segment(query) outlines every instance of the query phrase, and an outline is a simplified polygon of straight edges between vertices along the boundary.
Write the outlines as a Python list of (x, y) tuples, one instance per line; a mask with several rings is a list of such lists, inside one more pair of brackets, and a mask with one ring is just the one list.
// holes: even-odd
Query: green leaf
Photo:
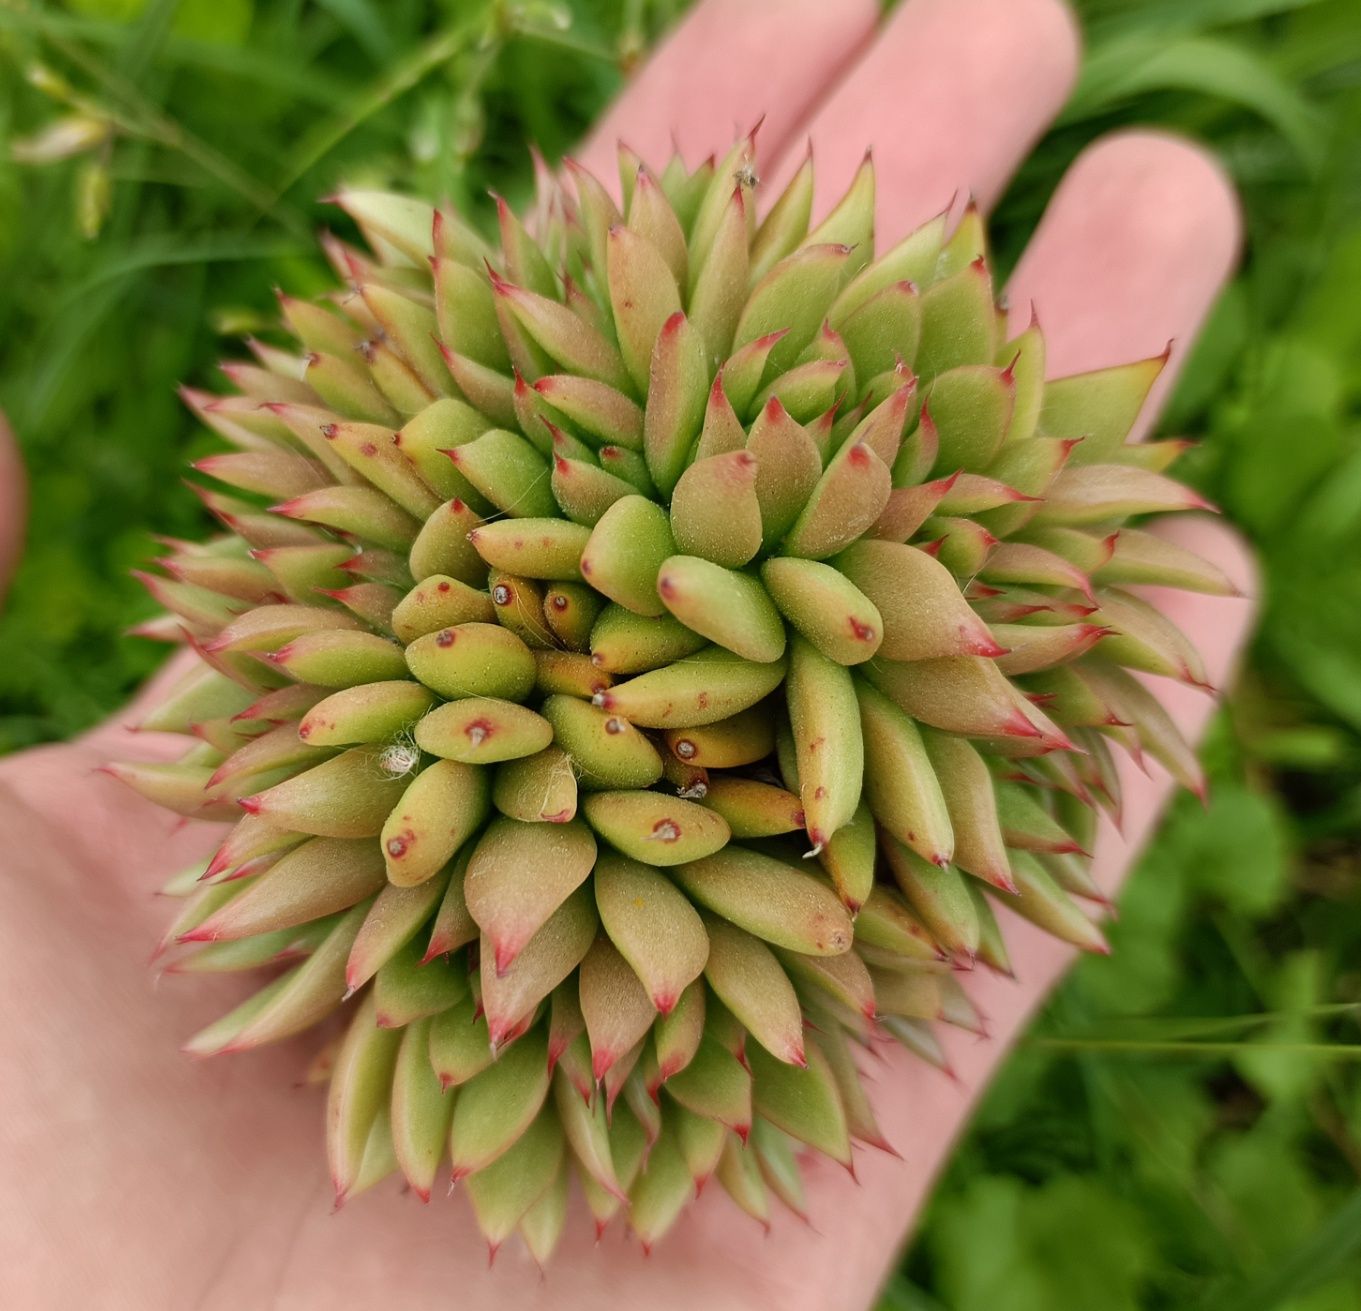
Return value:
[(933, 1252), (939, 1271), (939, 1289), (951, 1311), (1051, 1311), (1059, 1307), (1099, 1308), (1103, 1311), (1138, 1311), (1144, 1304), (1140, 1293), (1156, 1264), (1156, 1255), (1140, 1214), (1131, 1203), (1087, 1179), (1075, 1176), (1056, 1178), (1039, 1187), (1028, 1187), (1015, 1179), (984, 1175), (942, 1208), (933, 1230)]
[[(1357, 1188), (1321, 1223), (1297, 1244), (1208, 1304), (1205, 1311), (1271, 1311), (1288, 1306), (1302, 1311), (1353, 1311), (1360, 1303), (1355, 1289), (1355, 1273), (1361, 1254), (1361, 1188)], [(1345, 1278), (1350, 1288), (1337, 1288), (1337, 1298), (1300, 1300)]]
[(1061, 122), (1074, 122), (1117, 105), (1130, 98), (1157, 91), (1183, 90), (1245, 106), (1274, 126), (1309, 167), (1316, 168), (1323, 159), (1321, 124), (1317, 108), (1269, 62), (1242, 42), (1216, 37), (1188, 37), (1171, 41), (1147, 32), (1125, 40), (1112, 41), (1089, 56)]

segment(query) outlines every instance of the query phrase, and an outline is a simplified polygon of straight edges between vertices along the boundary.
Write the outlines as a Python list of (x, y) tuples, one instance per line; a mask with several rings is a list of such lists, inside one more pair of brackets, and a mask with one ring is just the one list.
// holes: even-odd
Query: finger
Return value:
[(613, 189), (615, 149), (621, 139), (652, 165), (660, 167), (677, 147), (692, 168), (709, 154), (720, 154), (765, 115), (761, 136), (762, 151), (779, 151), (830, 81), (848, 64), (873, 33), (878, 11), (875, 0), (728, 0), (702, 0), (662, 45), (606, 113), (579, 154), (582, 163)]
[[(1222, 688), (1230, 681), (1249, 634), (1255, 613), (1256, 571), (1249, 547), (1231, 527), (1209, 518), (1184, 517), (1159, 526), (1158, 532), (1219, 566), (1243, 595), (1232, 597), (1210, 597), (1162, 588), (1141, 589), (1144, 595), (1181, 628), (1203, 656), (1211, 685)], [(1108, 896), (1116, 893), (1142, 846), (1148, 839), (1174, 789), (1170, 780), (1155, 767), (1145, 774), (1127, 759), (1119, 761), (1124, 804), (1121, 830), (1106, 822), (1100, 830), (1093, 859), (1093, 875)], [(1011, 918), (1008, 924), (1008, 941), (1016, 943), (1015, 965), (1025, 993), (1048, 987), (1070, 963), (1074, 953), (1056, 950), (1053, 940)], [(1147, 682), (1188, 742), (1198, 742), (1217, 707), (1217, 700), (1203, 691), (1168, 679), (1148, 678)], [(1003, 1006), (1003, 1016), (1012, 1012), (1014, 997)], [(1027, 1010), (1023, 1005), (1017, 1012), (1018, 1019)]]
[[(1014, 1039), (1077, 954), (1011, 913), (999, 912), (1017, 975), (1015, 981), (977, 969), (968, 980), (969, 995), (989, 1023), (989, 1042), (955, 1030), (942, 1034), (953, 1068), (953, 1081), (899, 1048), (886, 1051), (883, 1063), (869, 1065), (876, 1108), (885, 1137), (904, 1157), (903, 1162), (869, 1151), (856, 1157), (860, 1188), (824, 1161), (815, 1164), (817, 1206), (810, 1219), (828, 1239), (850, 1281), (844, 1306), (868, 1305), (891, 1265), (905, 1220), (919, 1208), (966, 1121), (968, 1110)], [(1252, 623), (1253, 605), (1243, 597), (1211, 598), (1178, 593), (1167, 608), (1204, 652), (1212, 680), (1221, 687), (1229, 680)], [(1171, 789), (1165, 779), (1150, 779), (1136, 771), (1127, 779), (1126, 835), (1104, 830), (1098, 843), (1095, 863), (1110, 885), (1146, 837)], [(1221, 567), (1245, 594), (1253, 590), (1254, 576), (1250, 553), (1240, 538), (1219, 522), (1202, 520), (1176, 524), (1168, 533)], [(1195, 739), (1214, 710), (1213, 699), (1160, 679), (1159, 691), (1183, 731)], [(804, 1256), (798, 1249), (788, 1258), (797, 1266)]]
[(0, 601), (4, 597), (17, 566), (23, 543), (26, 514), (26, 481), (21, 459), (13, 433), (4, 415), (0, 411)]
[(1033, 305), (1044, 330), (1050, 375), (1059, 376), (1155, 355), (1172, 341), (1172, 354), (1136, 427), (1136, 438), (1148, 430), (1205, 317), (1234, 266), (1241, 238), (1241, 221), (1233, 188), (1221, 167), (1210, 155), (1188, 141), (1153, 132), (1132, 132), (1106, 138), (1083, 153), (1065, 175), (1011, 281), (1009, 297), (1013, 322), (1023, 327)]
[[(873, 149), (876, 171), (876, 229), (881, 249), (949, 204), (956, 193), (972, 194), (985, 206), (995, 201), (1014, 169), (1060, 108), (1076, 75), (1080, 42), (1070, 12), (1059, 0), (908, 0), (888, 24), (869, 51), (842, 80), (806, 126), (817, 166), (818, 204), (824, 212), (844, 191), (869, 146)], [(783, 159), (772, 175), (773, 195), (799, 163), (803, 133), (791, 158)]]
[[(1033, 300), (1045, 331), (1050, 372), (1059, 375), (1154, 353), (1175, 336), (1185, 351), (1232, 267), (1239, 239), (1238, 214), (1231, 190), (1217, 166), (1196, 148), (1164, 136), (1130, 134), (1101, 142), (1079, 159), (1062, 184), (1013, 279), (1011, 301), (1014, 318), (1025, 323)], [(969, 1105), (1028, 1018), (1075, 958), (1075, 953), (1009, 913), (1004, 925), (1017, 976), (1015, 981), (979, 972), (970, 982), (970, 996), (989, 1021), (994, 1041), (982, 1043), (955, 1032), (945, 1038), (960, 1089), (898, 1052), (886, 1064), (882, 1119), (885, 1132), (907, 1157), (907, 1171), (897, 1172), (870, 1158), (863, 1176), (890, 1190), (901, 1215), (918, 1207), (951, 1146), (950, 1127), (962, 1127)], [(1219, 687), (1227, 682), (1251, 625), (1252, 605), (1243, 598), (1212, 598), (1165, 593), (1154, 597), (1204, 655), (1210, 680)], [(1106, 824), (1097, 841), (1093, 872), (1107, 893), (1113, 893), (1170, 795), (1169, 781), (1125, 766), (1121, 771), (1125, 795), (1123, 835)], [(1230, 530), (1212, 521), (1173, 522), (1164, 530), (1220, 566), (1246, 595), (1255, 582), (1248, 550)], [(1156, 692), (1187, 737), (1197, 739), (1215, 706), (1210, 697), (1161, 679)], [(886, 1245), (895, 1237), (882, 1208), (868, 1219)], [(1146, 408), (1142, 426), (1151, 422), (1179, 357), (1176, 351), (1161, 390)], [(924, 1137), (911, 1129), (920, 1122), (945, 1126), (948, 1131)]]

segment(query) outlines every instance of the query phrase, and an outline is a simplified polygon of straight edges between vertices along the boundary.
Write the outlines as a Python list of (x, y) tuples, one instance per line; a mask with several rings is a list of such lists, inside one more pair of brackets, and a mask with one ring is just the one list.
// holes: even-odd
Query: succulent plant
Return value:
[(494, 245), (453, 213), (396, 195), (350, 189), (337, 196), (368, 248), (325, 240), (343, 288), (317, 303), (280, 297), (288, 344), (251, 343), (256, 362), (223, 365), (235, 394), (184, 393), (190, 409), (232, 449), (195, 465), (215, 485), (197, 492), (227, 532), (204, 543), (174, 542), (147, 584), (168, 612), (142, 631), (191, 644), (202, 659), (144, 724), (196, 739), (178, 763), (111, 766), (144, 795), (186, 816), (235, 822), (213, 857), (166, 889), (186, 898), (161, 947), (176, 972), (271, 969), (274, 978), (187, 1044), (196, 1055), (243, 1050), (330, 1023), (311, 1076), (326, 1081), (329, 1166), (342, 1201), (398, 1170), (424, 1199), (447, 1163), (493, 1247), (518, 1230), (540, 1260), (558, 1241), (574, 1176), (599, 1227), (621, 1213), (646, 1245), (658, 1239), (709, 1176), (763, 1221), (774, 1199), (800, 1210), (799, 1156), (810, 1148), (849, 1165), (854, 1142), (887, 1148), (857, 1071), (867, 1048), (891, 1040), (943, 1065), (937, 1022), (982, 1029), (959, 971), (1009, 968), (997, 904), (1084, 950), (1104, 950), (1088, 856), (1099, 811), (1120, 814), (1114, 748), (1154, 759), (1190, 789), (1202, 786), (1195, 757), (1137, 672), (1205, 683), (1196, 651), (1131, 585), (1232, 591), (1218, 570), (1129, 520), (1204, 504), (1164, 472), (1183, 444), (1126, 442), (1162, 357), (1047, 383), (1040, 326), (1009, 336), (994, 291), (979, 213), (937, 218), (874, 258), (872, 164), (814, 227), (810, 162), (758, 217), (750, 138), (691, 172), (674, 159), (659, 176), (622, 151), (621, 203), (579, 166), (543, 176), (536, 211), (525, 224), (502, 202)]

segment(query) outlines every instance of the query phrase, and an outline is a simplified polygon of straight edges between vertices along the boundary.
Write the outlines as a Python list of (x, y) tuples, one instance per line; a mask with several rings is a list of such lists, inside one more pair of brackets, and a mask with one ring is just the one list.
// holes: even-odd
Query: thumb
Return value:
[(4, 413), (0, 410), (0, 601), (4, 597), (16, 569), (22, 551), (26, 514), (26, 480), (16, 441)]

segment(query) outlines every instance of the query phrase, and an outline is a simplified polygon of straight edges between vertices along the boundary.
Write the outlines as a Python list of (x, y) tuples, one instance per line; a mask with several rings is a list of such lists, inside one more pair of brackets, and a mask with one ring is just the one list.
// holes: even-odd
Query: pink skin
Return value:
[[(126, 731), (140, 711), (132, 707), (81, 740), (0, 760), (0, 808), (9, 901), (0, 923), (0, 997), (7, 1008), (0, 1094), (0, 1296), (8, 1306), (64, 1308), (338, 1308), (382, 1305), (551, 1308), (597, 1307), (862, 1309), (869, 1306), (976, 1095), (1073, 954), (1022, 924), (1008, 923), (1017, 981), (974, 971), (967, 985), (993, 1036), (948, 1035), (953, 1081), (894, 1049), (873, 1065), (873, 1092), (883, 1131), (902, 1159), (871, 1149), (857, 1154), (855, 1178), (828, 1161), (809, 1168), (808, 1224), (781, 1213), (766, 1237), (715, 1188), (647, 1258), (613, 1229), (596, 1250), (591, 1223), (579, 1206), (547, 1279), (510, 1243), (491, 1272), (462, 1198), (423, 1205), (390, 1184), (332, 1214), (317, 1092), (297, 1088), (310, 1043), (199, 1063), (182, 1056), (178, 1045), (242, 993), (241, 981), (201, 978), (156, 986), (144, 963), (170, 912), (150, 891), (172, 872), (214, 849), (220, 834), (155, 810), (94, 768), (108, 756), (164, 756), (170, 743)], [(618, 135), (659, 168), (674, 136), (694, 163), (765, 113), (759, 171), (771, 181), (786, 176), (813, 138), (824, 208), (872, 143), (880, 172), (879, 223), (890, 238), (969, 192), (988, 205), (1065, 98), (1077, 61), (1075, 31), (1058, 0), (909, 0), (876, 39), (873, 0), (703, 0), (610, 111), (581, 158), (608, 179)], [(1038, 312), (1055, 375), (1173, 349), (1161, 396), (1233, 264), (1240, 234), (1234, 199), (1218, 167), (1189, 143), (1133, 132), (1092, 146), (1067, 174), (1008, 292), (1018, 326)], [(1228, 683), (1252, 613), (1246, 601), (1152, 593), (1200, 647), (1216, 687)], [(1099, 883), (1112, 895), (1167, 798), (1166, 779), (1127, 768), (1124, 837), (1103, 829), (1095, 852)], [(1215, 520), (1185, 516), (1164, 530), (1207, 555), (1250, 592), (1253, 570), (1241, 543)], [(18, 549), (22, 477), (0, 431), (0, 590)], [(1198, 733), (1214, 703), (1200, 691), (1160, 679), (1157, 691), (1186, 730)]]

